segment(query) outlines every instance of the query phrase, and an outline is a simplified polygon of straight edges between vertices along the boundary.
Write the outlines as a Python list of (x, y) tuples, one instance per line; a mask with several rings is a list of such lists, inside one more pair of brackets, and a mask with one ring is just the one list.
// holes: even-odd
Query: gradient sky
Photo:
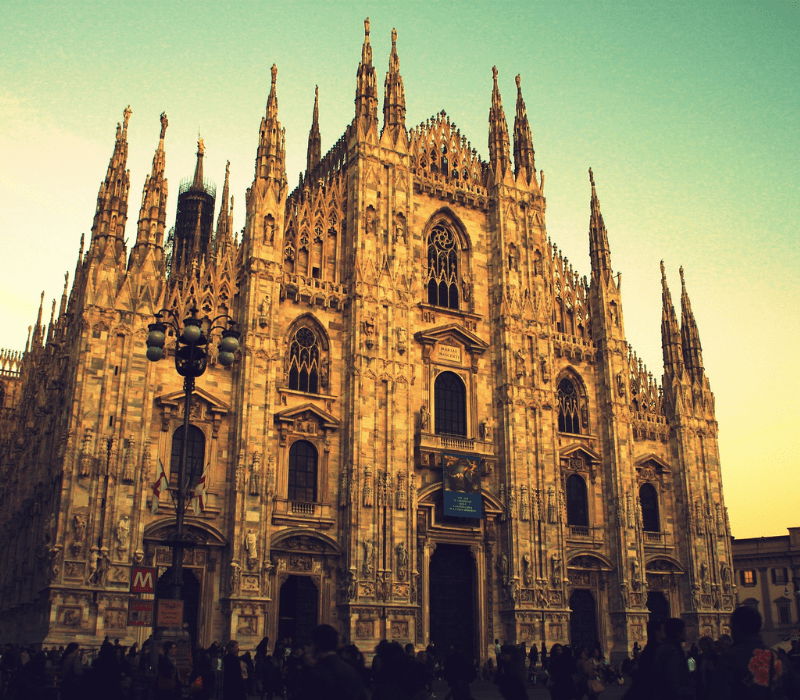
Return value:
[(129, 128), (131, 188), (127, 237), (134, 238), (142, 187), (157, 143), (161, 110), (169, 115), (166, 149), (170, 194), (168, 227), (173, 223), (179, 181), (193, 172), (198, 130), (206, 143), (205, 173), (221, 187), (226, 160), (230, 160), (237, 230), (244, 224), (244, 191), (252, 181), (258, 129), (268, 93), (272, 62), (278, 65), (279, 116), (286, 130), (289, 180), (293, 183), (304, 166), (315, 84), (319, 85), (323, 153), (335, 142), (351, 119), (364, 16), (371, 17), (375, 64), (381, 86), (388, 63), (391, 29), (396, 26), (409, 127), (444, 109), (485, 158), (492, 65), (497, 65), (506, 114), (513, 125), (516, 74), (520, 72), (539, 166), (547, 172), (547, 232), (581, 273), (588, 274), (589, 166), (593, 167), (616, 271), (623, 272), (623, 311), (627, 338), (655, 375), (661, 376), (659, 260), (664, 259), (674, 299), (679, 292), (678, 266), (683, 265), (702, 340), (705, 364), (716, 399), (725, 492), (733, 533), (737, 537), (785, 534), (787, 527), (798, 526), (798, 347), (800, 168), (800, 3), (796, 1), (737, 3), (715, 0), (654, 3), (650, 0), (486, 2), (439, 0), (391, 2), (207, 2), (203, 1), (53, 2), (6, 0), (0, 4), (4, 48), (0, 60), (0, 347), (22, 349), (44, 288), (48, 317), (50, 299), (61, 294), (64, 271), (74, 271), (80, 233), (90, 231), (98, 188), (112, 152), (115, 126), (128, 103), (134, 109)]

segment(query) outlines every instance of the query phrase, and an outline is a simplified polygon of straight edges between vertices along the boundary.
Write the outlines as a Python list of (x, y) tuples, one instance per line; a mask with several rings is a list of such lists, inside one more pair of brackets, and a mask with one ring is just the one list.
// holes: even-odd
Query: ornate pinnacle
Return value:
[(166, 112), (162, 112), (160, 116), (161, 128), (160, 134), (160, 138), (162, 141), (165, 137), (165, 133), (168, 126), (168, 121)]
[(276, 83), (276, 81), (278, 70), (276, 64), (273, 64), (271, 68), (271, 83), (273, 87)]
[(124, 111), (123, 114), (124, 119), (123, 121), (124, 127), (122, 128), (127, 129), (128, 124), (132, 111), (132, 110), (129, 104)]
[[(595, 185), (592, 168), (590, 167), (588, 171), (589, 173), (589, 177), (591, 186), (594, 187)], [(663, 269), (663, 260), (662, 262), (662, 271)]]

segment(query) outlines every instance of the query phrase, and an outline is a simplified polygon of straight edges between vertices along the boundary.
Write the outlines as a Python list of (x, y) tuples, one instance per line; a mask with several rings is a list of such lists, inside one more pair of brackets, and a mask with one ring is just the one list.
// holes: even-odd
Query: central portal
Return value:
[(318, 625), (318, 591), (311, 577), (291, 575), (282, 585), (280, 589), (279, 616), (278, 636), (280, 640), (287, 639), (304, 644), (310, 644), (312, 631)]
[(462, 651), (471, 657), (476, 654), (475, 636), (475, 616), (474, 611), (476, 607), (475, 584), (475, 565), (469, 548), (463, 545), (437, 544), (431, 559), (429, 572), (430, 590), (430, 614), (429, 625), (431, 642), (435, 644), (438, 652), (445, 655), (451, 645), (459, 645)]

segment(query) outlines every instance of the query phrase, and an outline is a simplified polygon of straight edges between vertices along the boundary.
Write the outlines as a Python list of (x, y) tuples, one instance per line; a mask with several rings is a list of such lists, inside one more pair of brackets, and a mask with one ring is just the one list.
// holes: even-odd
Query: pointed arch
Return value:
[(585, 383), (580, 375), (571, 367), (566, 367), (561, 371), (556, 379), (555, 385), (557, 390), (558, 412), (558, 430), (563, 433), (578, 434), (585, 434), (588, 430), (588, 395)]

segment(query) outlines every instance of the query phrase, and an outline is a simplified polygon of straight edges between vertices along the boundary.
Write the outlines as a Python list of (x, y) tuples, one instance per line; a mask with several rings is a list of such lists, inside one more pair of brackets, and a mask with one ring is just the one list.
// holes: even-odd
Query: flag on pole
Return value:
[(153, 486), (153, 493), (151, 511), (154, 516), (158, 510), (161, 492), (169, 488), (169, 483), (164, 470), (163, 464), (159, 458), (159, 471), (157, 479)]
[(199, 516), (201, 512), (205, 509), (207, 500), (207, 491), (208, 469), (209, 465), (207, 464), (197, 485), (193, 490), (192, 501), (192, 506), (195, 516)]

